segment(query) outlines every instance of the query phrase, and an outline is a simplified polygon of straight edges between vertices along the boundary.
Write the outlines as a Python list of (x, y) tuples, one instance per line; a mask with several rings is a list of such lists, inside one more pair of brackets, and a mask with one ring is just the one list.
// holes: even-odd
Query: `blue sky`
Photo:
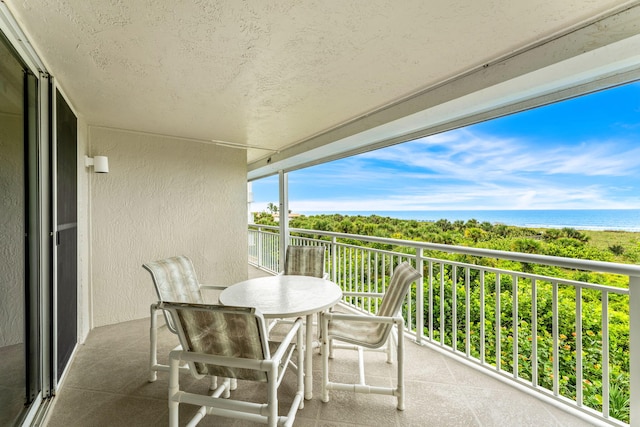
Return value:
[[(593, 94), (359, 155), (289, 173), (290, 209), (295, 212), (329, 212), (413, 210), (542, 209), (640, 209), (640, 81)], [(278, 203), (278, 177), (274, 176), (253, 182), (254, 203), (251, 211), (264, 211), (269, 202)]]

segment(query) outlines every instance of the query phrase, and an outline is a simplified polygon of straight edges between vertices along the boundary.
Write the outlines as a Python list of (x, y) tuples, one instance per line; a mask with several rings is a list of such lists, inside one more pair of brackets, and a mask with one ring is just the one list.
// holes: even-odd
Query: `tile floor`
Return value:
[(0, 347), (0, 364), (2, 367), (0, 370), (0, 426), (6, 426), (13, 425), (23, 409), (25, 397), (24, 352), (24, 348), (22, 344)]
[[(435, 351), (406, 340), (406, 411), (396, 411), (394, 397), (366, 395), (332, 391), (328, 404), (319, 400), (321, 357), (316, 352), (313, 362), (314, 396), (296, 416), (295, 427), (374, 426), (581, 426), (589, 425), (581, 420)], [(168, 424), (167, 389), (167, 373), (159, 373), (157, 382), (148, 383), (148, 318), (94, 329), (78, 351), (46, 424), (50, 427), (93, 426), (162, 426)], [(395, 375), (395, 365), (387, 365), (383, 354), (367, 352), (367, 379), (373, 384), (390, 384)], [(331, 362), (330, 370), (337, 380), (347, 380), (357, 375), (357, 357), (355, 351), (336, 351), (336, 358)], [(252, 423), (207, 415), (199, 425), (206, 426), (248, 426)], [(252, 398), (264, 391), (253, 384), (240, 381), (233, 397)], [(278, 395), (283, 406), (289, 402), (286, 391), (295, 389), (295, 376), (288, 372)], [(177, 342), (176, 338), (164, 328), (159, 338), (161, 354), (166, 354)], [(198, 381), (185, 374), (181, 378), (190, 390), (205, 391), (208, 385), (206, 380)], [(180, 405), (181, 425), (185, 424), (196, 408), (189, 405)]]

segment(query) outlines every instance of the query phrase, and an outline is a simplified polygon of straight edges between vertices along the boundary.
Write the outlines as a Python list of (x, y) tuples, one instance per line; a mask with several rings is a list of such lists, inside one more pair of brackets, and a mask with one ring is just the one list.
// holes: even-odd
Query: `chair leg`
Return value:
[(323, 347), (322, 344), (322, 338), (321, 317), (321, 312), (317, 313), (316, 323), (316, 327), (317, 339), (319, 344), (318, 348), (319, 350), (319, 354), (322, 354)]
[(150, 329), (150, 349), (149, 382), (155, 382), (157, 379), (157, 371), (153, 368), (157, 363), (157, 320), (155, 304), (151, 306)]
[[(330, 356), (329, 340), (326, 334), (327, 333), (323, 333), (321, 344), (322, 348), (321, 354), (322, 358), (322, 372), (321, 395), (321, 401), (325, 403), (329, 401), (328, 388), (327, 386), (329, 381), (328, 374), (328, 360)], [(322, 330), (326, 332), (328, 329), (328, 320), (323, 315), (322, 320)]]
[(217, 387), (217, 378), (216, 376), (212, 376), (210, 377), (210, 381), (209, 390), (211, 391), (215, 390)]
[(169, 363), (170, 368), (169, 373), (168, 401), (169, 405), (169, 427), (178, 427), (179, 423), (179, 402), (172, 397), (179, 391), (179, 361), (171, 357)]
[(404, 340), (403, 335), (401, 329), (403, 326), (397, 324), (398, 332), (396, 336), (397, 344), (397, 363), (398, 367), (397, 376), (397, 409), (402, 411), (405, 409), (404, 392), (405, 394), (404, 383)]
[(224, 378), (223, 381), (224, 387), (225, 385), (224, 390), (222, 394), (222, 398), (227, 399), (231, 398), (230, 397), (230, 391), (232, 387), (232, 382), (233, 380), (229, 378)]
[(268, 386), (268, 410), (267, 421), (269, 427), (277, 427), (278, 417), (278, 408), (277, 387), (277, 383), (276, 379), (278, 378), (278, 363), (272, 363), (271, 370), (271, 377), (272, 381), (269, 381)]
[(311, 367), (305, 365), (305, 355), (302, 349), (303, 336), (304, 336), (302, 328), (300, 327), (297, 332), (296, 344), (297, 358), (297, 366), (298, 368), (296, 373), (297, 377), (297, 391), (302, 397), (300, 400), (299, 409), (304, 409), (304, 383), (305, 369), (311, 369)]
[(334, 358), (334, 345), (333, 340), (330, 339), (329, 342), (328, 348), (329, 354), (329, 358), (332, 359)]

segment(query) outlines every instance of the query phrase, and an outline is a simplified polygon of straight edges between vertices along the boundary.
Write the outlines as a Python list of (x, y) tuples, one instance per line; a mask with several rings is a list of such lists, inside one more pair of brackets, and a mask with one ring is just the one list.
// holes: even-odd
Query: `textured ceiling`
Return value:
[[(270, 1), (82, 0), (4, 0), (77, 110), (89, 124), (205, 140), (214, 140), (278, 150), (305, 140), (459, 74), (578, 25), (626, 2), (611, 0), (335, 0), (313, 1), (287, 0)], [(267, 150), (249, 149), (248, 163), (269, 154)]]

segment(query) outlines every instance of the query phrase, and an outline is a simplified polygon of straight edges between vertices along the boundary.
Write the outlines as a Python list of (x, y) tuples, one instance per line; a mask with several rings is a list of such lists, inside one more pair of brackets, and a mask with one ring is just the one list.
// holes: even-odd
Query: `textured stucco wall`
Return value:
[(140, 266), (145, 262), (184, 253), (192, 258), (201, 283), (227, 285), (247, 278), (247, 228), (246, 153), (242, 150), (178, 139), (89, 126), (89, 150), (91, 155), (106, 155), (109, 159), (110, 172), (106, 174), (90, 174), (90, 232), (91, 280), (94, 327), (149, 316), (149, 304), (156, 300), (150, 275)]
[(0, 347), (21, 343), (23, 339), (24, 275), (24, 179), (22, 115), (17, 115), (0, 113), (0, 257)]

